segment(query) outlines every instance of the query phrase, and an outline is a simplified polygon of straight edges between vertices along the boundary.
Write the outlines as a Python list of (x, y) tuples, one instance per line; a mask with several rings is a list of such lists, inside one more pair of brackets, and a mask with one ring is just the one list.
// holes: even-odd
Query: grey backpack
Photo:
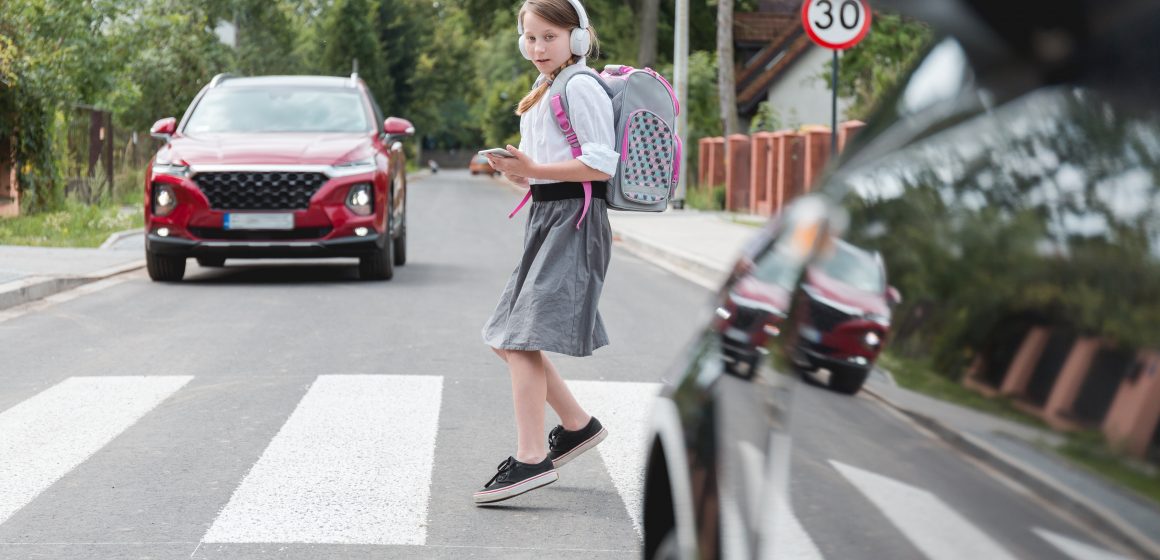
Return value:
[[(574, 158), (582, 155), (581, 147), (568, 118), (568, 104), (565, 92), (568, 81), (581, 76), (596, 80), (611, 97), (614, 114), (615, 138), (618, 145), (614, 147), (620, 154), (617, 172), (608, 182), (606, 199), (608, 208), (631, 211), (660, 212), (665, 210), (678, 182), (681, 142), (675, 131), (679, 105), (671, 86), (664, 77), (650, 68), (638, 69), (629, 66), (607, 65), (601, 74), (577, 63), (562, 70), (553, 82), (548, 92), (550, 107), (559, 127), (571, 146)], [(591, 184), (585, 183), (585, 204), (578, 224), (578, 228), (589, 208)], [(530, 193), (510, 215), (517, 213), (530, 197)]]
[[(608, 182), (607, 203), (611, 209), (654, 212), (665, 211), (678, 182), (681, 145), (675, 130), (679, 105), (671, 86), (664, 77), (650, 68), (638, 69), (629, 66), (607, 65), (600, 75), (582, 65), (573, 65), (564, 69), (553, 82), (548, 94), (551, 100), (559, 99), (567, 115), (568, 103), (564, 93), (568, 81), (578, 76), (587, 76), (599, 82), (612, 99), (617, 146), (613, 147), (621, 154), (617, 172)], [(565, 129), (566, 122), (556, 119), (562, 131), (572, 144), (574, 155), (580, 155), (574, 134)]]

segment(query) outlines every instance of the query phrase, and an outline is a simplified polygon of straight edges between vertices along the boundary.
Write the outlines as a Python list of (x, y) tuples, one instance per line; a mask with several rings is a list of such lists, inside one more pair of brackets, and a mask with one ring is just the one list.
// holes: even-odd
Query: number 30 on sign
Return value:
[(802, 9), (803, 25), (811, 39), (820, 46), (834, 50), (842, 50), (850, 48), (862, 40), (869, 30), (871, 22), (871, 11), (866, 0), (805, 0)]

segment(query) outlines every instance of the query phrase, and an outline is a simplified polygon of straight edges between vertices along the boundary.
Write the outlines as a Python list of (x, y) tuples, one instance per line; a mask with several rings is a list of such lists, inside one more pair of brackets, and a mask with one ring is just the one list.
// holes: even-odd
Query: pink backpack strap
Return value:
[[(563, 105), (560, 95), (556, 95), (551, 98), (550, 103), (560, 129), (564, 134), (571, 148), (573, 157), (578, 157), (582, 155), (582, 151), (576, 133), (572, 128)], [(581, 215), (577, 223), (577, 229), (579, 229), (590, 207), (592, 195), (592, 183), (587, 181), (583, 183), (584, 195), (584, 203)]]

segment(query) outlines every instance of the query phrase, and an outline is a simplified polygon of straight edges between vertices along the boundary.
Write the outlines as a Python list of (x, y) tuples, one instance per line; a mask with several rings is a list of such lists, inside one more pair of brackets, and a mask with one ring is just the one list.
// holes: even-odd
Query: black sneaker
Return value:
[(496, 475), (484, 485), (483, 489), (474, 493), (473, 498), (476, 504), (493, 503), (508, 499), (552, 483), (558, 480), (558, 474), (548, 458), (537, 464), (526, 464), (509, 457), (498, 466)]
[(591, 417), (589, 423), (579, 431), (568, 431), (559, 425), (552, 429), (549, 435), (549, 448), (548, 457), (555, 467), (559, 468), (584, 452), (594, 447), (607, 437), (608, 432), (595, 417)]

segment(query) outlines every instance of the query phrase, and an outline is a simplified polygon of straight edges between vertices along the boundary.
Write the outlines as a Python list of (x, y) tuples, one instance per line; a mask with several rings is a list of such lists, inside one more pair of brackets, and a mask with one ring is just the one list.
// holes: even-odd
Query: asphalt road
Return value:
[[(72, 299), (0, 322), (0, 505), (0, 558), (586, 558), (638, 558), (639, 442), (660, 376), (709, 311), (709, 292), (618, 249), (614, 256), (601, 306), (613, 344), (589, 359), (553, 358), (580, 398), (614, 433), (598, 450), (565, 466), (558, 483), (495, 507), (475, 508), (470, 496), (515, 449), (510, 389), (504, 365), (481, 343), (479, 332), (520, 252), (524, 216), (506, 219), (519, 196), (496, 180), (447, 171), (410, 184), (408, 264), (389, 282), (360, 282), (353, 261), (231, 262), (223, 269), (200, 269), (192, 262), (183, 284), (155, 284), (142, 273), (121, 276)], [(803, 385), (794, 394), (791, 506), (778, 549), (791, 558), (1091, 558), (1112, 547), (930, 438), (868, 397), (848, 398)]]

